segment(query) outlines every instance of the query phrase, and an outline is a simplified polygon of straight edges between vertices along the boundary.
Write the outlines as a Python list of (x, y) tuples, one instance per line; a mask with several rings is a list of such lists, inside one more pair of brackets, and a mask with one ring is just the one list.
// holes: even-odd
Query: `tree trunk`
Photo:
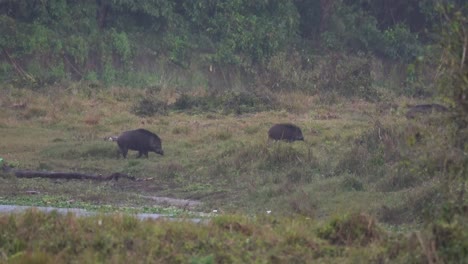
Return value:
[(320, 24), (319, 28), (320, 34), (326, 31), (328, 26), (329, 20), (333, 12), (334, 2), (334, 0), (320, 0), (321, 16), (320, 20)]

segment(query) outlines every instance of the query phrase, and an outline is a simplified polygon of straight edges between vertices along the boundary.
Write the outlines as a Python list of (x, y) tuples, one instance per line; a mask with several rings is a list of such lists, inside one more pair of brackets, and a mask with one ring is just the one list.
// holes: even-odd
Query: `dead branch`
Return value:
[(35, 82), (35, 80), (33, 76), (28, 73), (18, 65), (10, 55), (4, 47), (2, 50), (5, 56), (8, 61), (13, 67), (18, 74), (24, 78), (29, 80), (30, 81)]
[(68, 58), (66, 55), (67, 54), (62, 54), (62, 55), (64, 59), (71, 67), (75, 72), (77, 74), (81, 77), (83, 77), (83, 73), (76, 68), (73, 64)]

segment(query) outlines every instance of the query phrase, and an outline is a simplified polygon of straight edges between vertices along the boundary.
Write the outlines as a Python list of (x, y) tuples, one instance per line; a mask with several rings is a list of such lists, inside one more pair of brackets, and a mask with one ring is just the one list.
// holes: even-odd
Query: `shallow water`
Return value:
[[(85, 210), (86, 209), (74, 208), (58, 208), (52, 207), (30, 206), (8, 205), (0, 205), (0, 214), (4, 214), (21, 213), (29, 209), (33, 208), (42, 212), (49, 213), (55, 211), (61, 214), (66, 214), (71, 213), (79, 217), (93, 216), (103, 214), (103, 213)], [(127, 214), (137, 218), (140, 220), (146, 220), (150, 219), (153, 220), (157, 219), (172, 220), (180, 221), (186, 219), (177, 218), (173, 218), (169, 215), (148, 213), (137, 213), (135, 214)], [(205, 221), (199, 218), (189, 218), (185, 220), (191, 221), (197, 223)], [(110, 215), (113, 213), (104, 213)]]

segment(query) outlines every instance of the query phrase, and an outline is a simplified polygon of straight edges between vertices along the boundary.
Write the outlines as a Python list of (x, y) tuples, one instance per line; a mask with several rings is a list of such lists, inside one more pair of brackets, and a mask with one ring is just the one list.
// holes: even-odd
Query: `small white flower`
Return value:
[(216, 209), (211, 212), (216, 213), (219, 211), (217, 210)]
[(271, 213), (271, 210), (268, 210), (266, 211), (268, 215), (269, 214)]

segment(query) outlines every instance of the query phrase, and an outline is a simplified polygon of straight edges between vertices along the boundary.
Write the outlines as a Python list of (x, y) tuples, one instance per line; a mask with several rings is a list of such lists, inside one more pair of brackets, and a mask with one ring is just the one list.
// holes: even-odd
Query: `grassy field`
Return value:
[[(191, 216), (201, 212), (209, 213), (216, 209), (220, 215), (244, 215), (217, 219), (212, 225), (242, 233), (239, 239), (245, 239), (245, 227), (250, 235), (259, 229), (261, 245), (248, 252), (263, 257), (228, 258), (228, 262), (250, 262), (266, 258), (273, 262), (317, 259), (337, 261), (344, 257), (351, 263), (354, 255), (373, 260), (383, 249), (378, 245), (369, 257), (361, 247), (342, 253), (340, 248), (320, 246), (328, 231), (318, 231), (319, 222), (325, 221), (333, 226), (333, 219), (346, 215), (364, 214), (366, 224), (377, 222), (387, 231), (419, 229), (423, 218), (428, 216), (431, 206), (437, 204), (447, 153), (444, 149), (452, 131), (438, 115), (408, 121), (404, 115), (408, 105), (416, 102), (406, 98), (395, 98), (377, 103), (346, 99), (331, 95), (313, 96), (298, 92), (274, 94), (274, 104), (270, 110), (235, 114), (215, 110), (201, 111), (182, 111), (170, 110), (141, 118), (134, 114), (135, 105), (148, 95), (173, 105), (181, 95), (175, 92), (161, 91), (154, 95), (151, 91), (116, 88), (88, 90), (72, 86), (52, 89), (46, 92), (4, 88), (0, 93), (0, 156), (6, 163), (19, 169), (86, 173), (108, 175), (118, 172), (134, 176), (145, 181), (122, 180), (105, 182), (70, 180), (20, 179), (4, 172), (0, 178), (0, 204), (39, 205), (86, 208), (92, 210), (127, 212), (164, 212), (179, 216)], [(158, 134), (162, 139), (165, 156), (150, 153), (148, 159), (136, 159), (136, 152), (130, 152), (128, 159), (119, 158), (116, 144), (103, 139), (134, 128), (145, 128)], [(267, 143), (267, 132), (270, 126), (282, 122), (290, 122), (301, 126), (306, 142), (284, 143)], [(181, 224), (180, 230), (172, 223), (163, 223), (157, 227), (116, 216), (105, 221), (121, 221), (116, 228), (130, 226), (137, 237), (148, 229), (160, 235), (164, 232), (187, 233), (191, 224)], [(31, 212), (15, 219), (2, 216), (1, 221), (15, 223), (14, 234), (29, 217), (43, 219), (56, 217), (52, 221), (78, 222), (84, 229), (93, 219), (81, 220), (70, 217), (47, 216)], [(195, 208), (174, 207), (157, 201), (152, 197), (167, 197), (200, 201), (201, 205)], [(193, 242), (188, 246), (204, 248), (192, 263), (224, 262), (218, 254), (211, 255), (205, 246)], [(211, 235), (210, 227), (200, 226), (199, 234), (189, 232), (179, 238), (196, 241), (196, 237)], [(225, 249), (234, 254), (250, 247), (232, 237), (233, 249), (228, 244)], [(37, 245), (25, 243), (19, 250), (2, 251), (8, 258), (18, 252), (33, 252)], [(276, 226), (265, 221), (279, 221), (287, 235), (263, 230)], [(263, 254), (270, 245), (280, 257), (277, 261)], [(281, 255), (292, 246), (288, 239), (299, 243), (298, 252)], [(106, 254), (96, 255), (83, 258), (88, 262), (102, 261)], [(181, 262), (196, 251), (187, 250), (175, 259)], [(110, 257), (122, 257), (103, 242)], [(38, 256), (50, 261), (51, 254), (63, 252), (59, 250)], [(123, 237), (112, 245), (125, 245)], [(290, 219), (313, 219), (313, 229), (306, 220)], [(218, 223), (225, 220), (235, 222), (227, 225)], [(218, 236), (213, 240), (224, 239), (221, 230)], [(29, 255), (20, 255), (24, 264)], [(148, 251), (142, 252), (127, 254), (154, 254)], [(213, 252), (218, 252), (219, 247), (211, 245)], [(278, 244), (289, 244), (285, 249)], [(251, 220), (257, 216), (264, 220)]]

